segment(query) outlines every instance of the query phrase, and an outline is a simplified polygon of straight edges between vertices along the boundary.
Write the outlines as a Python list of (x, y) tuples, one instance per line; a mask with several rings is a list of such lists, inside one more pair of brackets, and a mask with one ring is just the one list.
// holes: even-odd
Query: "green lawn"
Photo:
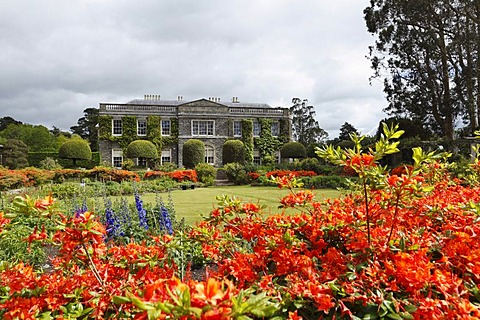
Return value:
[[(171, 191), (176, 213), (178, 218), (185, 217), (186, 223), (191, 224), (201, 219), (201, 215), (206, 215), (213, 209), (216, 204), (216, 195), (224, 195), (235, 196), (244, 202), (252, 202), (268, 206), (263, 212), (270, 213), (276, 213), (281, 211), (278, 208), (280, 199), (288, 193), (288, 190), (275, 187), (228, 186), (213, 187)], [(321, 200), (327, 198), (334, 198), (339, 196), (340, 192), (336, 190), (323, 189), (321, 190), (314, 190), (317, 200)], [(155, 194), (145, 194), (140, 197), (144, 203), (155, 203)], [(167, 194), (160, 194), (165, 202), (167, 201)], [(128, 199), (134, 202), (133, 197)]]

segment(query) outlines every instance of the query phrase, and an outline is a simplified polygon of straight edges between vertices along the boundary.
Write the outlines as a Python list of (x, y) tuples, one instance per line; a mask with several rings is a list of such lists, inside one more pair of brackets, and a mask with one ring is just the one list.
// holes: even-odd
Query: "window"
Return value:
[(168, 163), (172, 162), (171, 161), (171, 149), (167, 149), (169, 150), (162, 150), (161, 155), (161, 164)]
[(192, 135), (195, 136), (213, 136), (214, 134), (214, 120), (193, 120), (192, 123)]
[(137, 120), (137, 135), (140, 136), (146, 136), (147, 132), (147, 121), (144, 119), (141, 119)]
[(112, 133), (115, 137), (116, 136), (122, 135), (122, 120), (120, 119), (113, 119), (112, 122)]
[(162, 136), (169, 136), (171, 133), (171, 122), (168, 118), (168, 120), (162, 120), (161, 123), (161, 132)]
[(137, 166), (142, 167), (146, 167), (147, 165), (147, 159), (145, 158), (137, 158), (136, 161), (137, 159), (136, 163), (137, 161)]
[(122, 166), (123, 159), (123, 155), (122, 150), (112, 150), (112, 163), (113, 167), (117, 168), (121, 168)]
[(273, 122), (272, 122), (271, 126), (271, 130), (272, 136), (277, 137), (278, 137), (280, 132), (279, 127), (279, 122), (275, 122), (277, 121)]
[(281, 155), (280, 150), (279, 150), (275, 152), (275, 162), (277, 163), (281, 163)]
[(261, 128), (261, 124), (259, 122), (255, 121), (254, 123), (253, 121), (253, 135), (254, 137), (258, 137), (260, 136)]
[(213, 166), (214, 162), (214, 148), (211, 146), (206, 145), (205, 148), (205, 163), (212, 164)]
[(242, 122), (240, 121), (234, 121), (233, 124), (233, 135), (237, 137), (241, 136), (242, 134)]
[(253, 154), (253, 163), (259, 165), (261, 164), (260, 151), (258, 149), (254, 149)]

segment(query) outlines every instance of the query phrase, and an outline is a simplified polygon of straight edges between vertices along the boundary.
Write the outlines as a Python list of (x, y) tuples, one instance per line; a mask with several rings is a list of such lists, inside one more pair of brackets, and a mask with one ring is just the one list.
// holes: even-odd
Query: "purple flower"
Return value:
[(161, 210), (160, 220), (161, 228), (165, 230), (169, 235), (173, 234), (173, 230), (171, 220), (168, 211), (168, 209), (162, 205)]
[(143, 204), (137, 191), (135, 191), (135, 201), (138, 214), (139, 217), (140, 227), (145, 228), (143, 229), (148, 230), (148, 226), (147, 219), (146, 211), (143, 207)]

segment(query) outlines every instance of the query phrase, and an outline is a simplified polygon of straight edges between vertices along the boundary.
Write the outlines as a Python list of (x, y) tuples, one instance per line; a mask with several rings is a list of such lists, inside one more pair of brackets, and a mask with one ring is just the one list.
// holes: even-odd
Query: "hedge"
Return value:
[[(57, 160), (60, 165), (65, 168), (72, 166), (72, 161), (68, 159), (60, 159), (57, 152), (28, 152), (28, 162), (30, 166), (40, 167), (40, 162), (46, 158), (49, 157), (55, 160)], [(92, 160), (77, 160), (77, 167), (83, 167), (81, 168), (91, 169), (100, 164), (100, 157), (99, 152), (92, 152)]]

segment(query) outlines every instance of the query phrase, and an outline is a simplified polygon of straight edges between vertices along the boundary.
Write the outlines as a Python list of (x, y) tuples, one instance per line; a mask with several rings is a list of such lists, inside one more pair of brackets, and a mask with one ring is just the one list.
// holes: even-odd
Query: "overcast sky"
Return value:
[(367, 33), (362, 12), (369, 0), (67, 0), (0, 0), (0, 117), (9, 116), (24, 123), (44, 125), (50, 129), (54, 126), (66, 130), (75, 125), (87, 107), (97, 107), (101, 101), (123, 103), (146, 94), (158, 94), (164, 99), (174, 99), (181, 94), (186, 101), (217, 96), (228, 102), (234, 95), (242, 102), (266, 103), (272, 106), (290, 107), (292, 98), (308, 99), (315, 108), (319, 125), (329, 133), (330, 138), (336, 137), (341, 124), (347, 121), (364, 134), (371, 132), (386, 115), (382, 111), (386, 104), (379, 81), (370, 86), (369, 78), (372, 74), (369, 62), (365, 57), (368, 53), (368, 46), (373, 44), (373, 37)]

